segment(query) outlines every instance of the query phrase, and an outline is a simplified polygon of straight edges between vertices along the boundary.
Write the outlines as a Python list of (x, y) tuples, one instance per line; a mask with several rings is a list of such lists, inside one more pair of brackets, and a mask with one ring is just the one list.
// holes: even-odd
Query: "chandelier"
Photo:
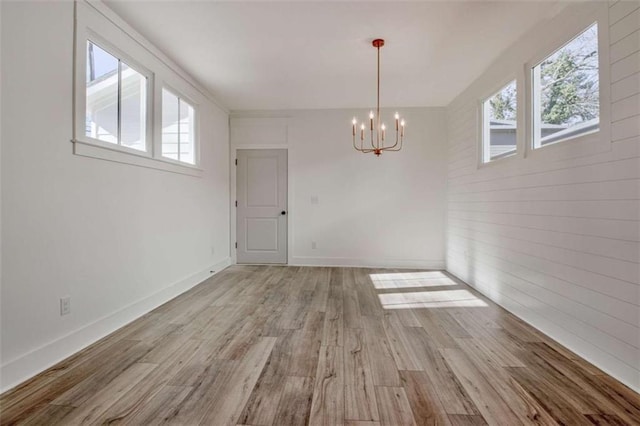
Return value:
[(371, 43), (377, 50), (377, 99), (376, 114), (372, 110), (369, 114), (369, 134), (371, 148), (365, 144), (365, 131), (366, 127), (364, 122), (360, 124), (360, 129), (359, 136), (360, 142), (359, 147), (356, 141), (358, 124), (358, 120), (354, 117), (352, 122), (352, 126), (353, 145), (356, 150), (365, 153), (369, 153), (373, 152), (376, 156), (380, 156), (383, 151), (397, 151), (401, 150), (404, 133), (405, 123), (404, 119), (401, 119), (397, 111), (395, 114), (395, 143), (392, 145), (385, 146), (386, 135), (387, 131), (386, 125), (381, 121), (380, 110), (380, 48), (384, 46), (384, 39), (376, 39)]

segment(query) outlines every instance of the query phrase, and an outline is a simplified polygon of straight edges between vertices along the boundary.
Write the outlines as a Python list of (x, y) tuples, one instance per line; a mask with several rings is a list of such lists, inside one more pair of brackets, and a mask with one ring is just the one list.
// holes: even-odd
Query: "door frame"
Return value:
[(292, 263), (292, 253), (291, 249), (293, 240), (293, 220), (291, 220), (291, 214), (293, 203), (291, 196), (293, 185), (293, 180), (290, 173), (291, 153), (289, 145), (285, 144), (244, 144), (240, 146), (232, 146), (230, 150), (230, 239), (229, 244), (232, 264), (237, 264), (237, 253), (236, 249), (237, 235), (237, 210), (234, 203), (237, 199), (237, 170), (236, 165), (237, 151), (242, 150), (268, 150), (279, 149), (287, 151), (287, 160), (286, 164), (287, 168), (287, 242), (286, 253), (287, 265)]

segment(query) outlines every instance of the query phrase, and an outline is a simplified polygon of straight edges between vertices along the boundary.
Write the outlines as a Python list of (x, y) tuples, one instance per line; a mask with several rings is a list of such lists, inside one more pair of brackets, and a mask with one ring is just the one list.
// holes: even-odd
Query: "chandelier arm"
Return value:
[(361, 139), (360, 147), (359, 151), (363, 153), (368, 153), (374, 151), (371, 149), (364, 148), (363, 144), (363, 140)]
[(353, 143), (354, 149), (360, 152), (365, 153), (369, 153), (375, 151), (372, 149), (367, 149), (363, 148), (362, 143), (362, 138), (361, 140), (360, 147), (357, 146), (355, 140), (355, 136), (353, 139)]
[(392, 144), (391, 146), (382, 148), (382, 149), (387, 150), (393, 150), (398, 144), (399, 136), (399, 132), (400, 131), (396, 130), (396, 140), (393, 146)]
[(357, 151), (364, 153), (370, 153), (375, 151), (374, 149), (370, 149), (364, 148), (366, 149), (357, 149)]
[(385, 151), (390, 151), (394, 152), (399, 151), (402, 149), (402, 145), (403, 139), (404, 138), (400, 137), (400, 143), (398, 147), (399, 148), (393, 149), (395, 146), (395, 145), (391, 147), (385, 148)]

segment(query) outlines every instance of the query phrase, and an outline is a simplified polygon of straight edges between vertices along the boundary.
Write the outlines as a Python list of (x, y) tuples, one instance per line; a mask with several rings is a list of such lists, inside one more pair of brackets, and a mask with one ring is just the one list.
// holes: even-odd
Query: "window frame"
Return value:
[[(526, 131), (525, 157), (546, 160), (573, 158), (580, 155), (588, 155), (607, 151), (611, 149), (610, 129), (611, 125), (610, 106), (610, 81), (608, 3), (604, 2), (602, 4), (596, 3), (581, 13), (573, 14), (563, 21), (562, 27), (554, 28), (553, 34), (546, 38), (537, 50), (524, 65), (526, 100), (528, 112), (525, 118), (524, 124)], [(599, 85), (599, 129), (565, 138), (535, 148), (535, 118), (534, 68), (550, 56), (568, 44), (594, 24), (597, 24), (598, 63)]]
[[(597, 38), (596, 43), (599, 44), (599, 37), (600, 25), (596, 20), (577, 33), (572, 37), (530, 68), (531, 78), (531, 110), (532, 118), (531, 139), (532, 149), (536, 150), (549, 146), (553, 144), (565, 142), (569, 140), (590, 134), (599, 132), (600, 128), (598, 123), (598, 129), (583, 132), (573, 136), (567, 136), (545, 144), (541, 144), (536, 131), (537, 128), (543, 124), (539, 115), (541, 107), (540, 91), (536, 89), (537, 84), (536, 80), (540, 79), (539, 72), (539, 66), (550, 57), (556, 54), (574, 41), (579, 36), (594, 26), (597, 26)], [(598, 84), (600, 85), (601, 75), (600, 70), (601, 66), (600, 57), (600, 48), (598, 45)], [(600, 106), (598, 108), (598, 121), (600, 117)], [(598, 101), (600, 105), (600, 94), (598, 89)]]
[[(158, 92), (156, 94), (157, 103), (156, 112), (156, 120), (157, 125), (155, 131), (156, 136), (154, 146), (154, 150), (159, 158), (166, 162), (189, 167), (199, 167), (200, 163), (200, 148), (199, 137), (200, 133), (199, 129), (200, 117), (200, 106), (193, 98), (174, 88), (174, 86), (164, 81), (160, 81), (157, 85)], [(173, 95), (189, 104), (194, 110), (193, 136), (194, 142), (194, 164), (165, 157), (162, 153), (162, 115), (163, 111), (162, 100), (162, 90), (166, 90)]]
[[(534, 167), (536, 161), (544, 162), (566, 160), (611, 151), (611, 87), (609, 53), (609, 8), (607, 2), (585, 3), (567, 6), (562, 12), (538, 29), (538, 33), (529, 32), (521, 41), (515, 43), (508, 51), (507, 56), (498, 60), (470, 87), (475, 92), (476, 104), (476, 169), (488, 167), (525, 167), (520, 161), (532, 158), (536, 160), (526, 166)], [(599, 88), (599, 131), (584, 134), (533, 149), (533, 109), (532, 98), (533, 92), (532, 69), (547, 57), (562, 47), (594, 23), (598, 24)], [(516, 154), (484, 163), (483, 120), (483, 102), (515, 78), (516, 80), (518, 109), (517, 114), (517, 137)]]
[[(154, 74), (149, 69), (115, 46), (90, 28), (86, 28), (83, 37), (77, 37), (76, 73), (77, 77), (75, 104), (75, 140), (113, 150), (144, 157), (153, 157), (152, 147), (153, 133), (153, 98)], [(119, 62), (123, 62), (146, 78), (146, 96), (145, 103), (146, 109), (144, 151), (138, 150), (124, 146), (119, 141), (115, 144), (91, 137), (86, 135), (86, 64), (86, 50), (89, 41), (117, 59)], [(121, 117), (118, 115), (118, 126), (121, 127)], [(122, 90), (118, 81), (118, 91)]]
[[(191, 81), (180, 73), (173, 63), (168, 62), (143, 40), (133, 37), (125, 24), (114, 21), (115, 17), (110, 15), (110, 11), (99, 4), (85, 1), (75, 1), (73, 69), (73, 116), (72, 132), (73, 154), (82, 156), (197, 177), (202, 177), (204, 173), (200, 166), (200, 103), (195, 100), (200, 99), (202, 94), (208, 99), (207, 95)], [(86, 135), (86, 57), (87, 41), (91, 41), (147, 78), (145, 152), (121, 145), (100, 140)], [(161, 155), (161, 126), (162, 102), (158, 95), (165, 86), (175, 94), (190, 104), (194, 109), (194, 164), (172, 160)]]
[[(520, 124), (521, 111), (521, 95), (520, 90), (522, 85), (519, 77), (510, 73), (510, 76), (500, 80), (501, 84), (493, 86), (494, 89), (484, 96), (478, 101), (479, 107), (479, 166), (486, 166), (498, 162), (502, 162), (512, 158), (516, 158), (520, 152), (520, 141), (522, 132)], [(516, 142), (515, 149), (513, 153), (505, 156), (492, 159), (490, 157), (490, 128), (485, 126), (488, 113), (487, 105), (492, 98), (513, 83), (515, 83), (516, 93)]]

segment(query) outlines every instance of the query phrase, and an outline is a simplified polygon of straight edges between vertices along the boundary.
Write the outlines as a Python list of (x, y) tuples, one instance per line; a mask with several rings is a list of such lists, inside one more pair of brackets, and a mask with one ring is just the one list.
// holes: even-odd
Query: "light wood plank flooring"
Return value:
[(444, 272), (337, 268), (265, 266), (233, 266), (0, 397), (1, 424), (56, 425), (94, 424), (265, 425), (447, 425), (520, 424), (609, 425), (640, 424), (640, 396)]

